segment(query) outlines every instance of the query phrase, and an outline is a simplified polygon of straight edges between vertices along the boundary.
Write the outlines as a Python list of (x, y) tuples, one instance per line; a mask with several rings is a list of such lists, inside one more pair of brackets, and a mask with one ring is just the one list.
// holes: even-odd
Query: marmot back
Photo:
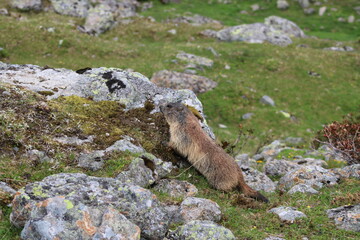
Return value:
[(240, 168), (232, 157), (230, 156), (205, 133), (201, 127), (198, 120), (192, 112), (185, 106), (179, 102), (177, 103), (171, 103), (161, 106), (160, 109), (163, 113), (170, 127), (170, 139), (169, 146), (178, 152), (183, 156), (188, 158), (188, 160), (200, 173), (204, 175), (212, 186), (219, 190), (228, 191), (238, 188), (246, 195), (261, 201), (268, 202), (268, 200), (262, 195), (248, 186), (245, 182), (242, 172)]

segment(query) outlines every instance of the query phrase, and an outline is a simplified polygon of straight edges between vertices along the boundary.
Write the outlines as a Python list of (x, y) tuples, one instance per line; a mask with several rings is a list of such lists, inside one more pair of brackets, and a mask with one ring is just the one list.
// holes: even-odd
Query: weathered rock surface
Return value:
[(252, 167), (241, 166), (242, 172), (243, 170), (245, 180), (248, 185), (254, 189), (258, 191), (263, 190), (261, 191), (270, 192), (274, 192), (276, 188), (276, 186), (274, 182), (268, 177), (263, 173), (258, 171), (258, 170), (251, 168)]
[(141, 153), (146, 151), (140, 146), (137, 146), (130, 142), (134, 140), (131, 137), (127, 136), (123, 136), (123, 139), (117, 141), (111, 146), (105, 149), (105, 152), (115, 152), (119, 151), (123, 152), (128, 151), (132, 153)]
[(188, 197), (181, 203), (180, 207), (180, 211), (181, 219), (185, 222), (189, 222), (193, 220), (207, 220), (217, 222), (221, 220), (221, 211), (219, 205), (215, 202), (211, 200), (207, 199), (192, 197)]
[(289, 3), (285, 0), (277, 0), (277, 8), (281, 10), (285, 10), (289, 8)]
[(352, 231), (360, 232), (360, 204), (356, 204), (358, 205), (354, 205), (344, 206), (328, 210), (327, 209), (327, 214), (329, 218), (333, 219), (338, 227), (338, 228), (347, 230)]
[(198, 191), (198, 189), (192, 184), (185, 181), (182, 181), (174, 179), (161, 179), (158, 183), (154, 188), (156, 190), (165, 193), (169, 194), (169, 196), (174, 197), (191, 197), (195, 195)]
[(191, 221), (186, 224), (179, 227), (174, 231), (169, 233), (168, 239), (175, 240), (193, 239), (200, 240), (220, 240), (218, 239), (227, 240), (235, 240), (236, 238), (230, 230), (210, 221), (201, 221), (197, 220), (195, 221)]
[(189, 89), (196, 93), (202, 93), (210, 90), (216, 87), (217, 83), (208, 78), (201, 76), (190, 74), (177, 72), (173, 71), (163, 70), (156, 73), (152, 76), (151, 81), (161, 87), (176, 89)]
[(196, 65), (207, 67), (212, 67), (214, 63), (214, 61), (208, 58), (202, 57), (187, 53), (183, 52), (181, 52), (176, 55), (176, 58), (186, 62), (195, 64)]
[[(61, 173), (47, 177), (40, 182), (36, 182), (29, 184), (24, 188), (20, 190), (18, 195), (14, 198), (13, 205), (13, 210), (11, 214), (11, 223), (18, 227), (28, 226), (38, 219), (36, 219), (38, 207), (42, 205), (46, 206), (47, 201), (52, 198), (57, 197), (62, 197), (67, 209), (72, 209), (78, 206), (83, 212), (85, 208), (94, 209), (89, 211), (89, 214), (83, 213), (83, 220), (76, 225), (89, 226), (88, 221), (96, 216), (91, 215), (92, 211), (99, 213), (101, 217), (109, 211), (107, 207), (111, 207), (122, 212), (128, 220), (140, 227), (142, 236), (149, 239), (158, 239), (163, 237), (167, 230), (169, 222), (169, 218), (164, 209), (160, 204), (155, 195), (148, 190), (138, 186), (126, 184), (116, 179), (93, 177), (78, 173), (72, 174)], [(41, 226), (50, 226), (50, 223), (40, 222)], [(63, 204), (59, 204), (60, 212), (64, 210)], [(71, 221), (65, 218), (60, 221)], [(112, 219), (122, 218), (123, 217), (117, 216)], [(49, 217), (54, 215), (50, 214)]]
[[(139, 73), (127, 71), (115, 68), (96, 68), (92, 69), (88, 68), (79, 70), (75, 72), (67, 69), (59, 69), (43, 68), (33, 65), (24, 65), (8, 64), (0, 62), (0, 81), (22, 86), (33, 91), (41, 93), (46, 93), (48, 100), (62, 96), (67, 96), (76, 95), (81, 97), (90, 98), (96, 101), (108, 100), (115, 101), (124, 104), (126, 109), (143, 108), (146, 101), (153, 101), (155, 109), (152, 112), (158, 112), (161, 104), (168, 102), (176, 102), (180, 101), (185, 104), (193, 107), (204, 117), (201, 103), (194, 93), (189, 90), (175, 90), (158, 87), (147, 78)], [(214, 135), (205, 122), (199, 121), (204, 130), (214, 139)]]
[(349, 46), (344, 46), (342, 47), (334, 47), (324, 48), (324, 50), (332, 51), (336, 51), (349, 52), (354, 51), (354, 48), (353, 48)]
[(49, 198), (43, 201), (38, 202), (31, 212), (30, 220), (27, 221), (21, 234), (21, 238), (29, 240), (48, 239), (109, 239), (129, 239), (136, 240), (140, 239), (140, 228), (131, 222), (117, 210), (109, 206), (90, 207), (79, 203), (73, 203), (63, 197), (59, 196), (57, 197)]
[(226, 41), (243, 41), (251, 43), (261, 43), (268, 42), (272, 44), (285, 46), (292, 43), (291, 37), (305, 37), (305, 35), (301, 29), (294, 23), (286, 19), (275, 16), (271, 16), (266, 18), (264, 23), (245, 24), (227, 28), (219, 31), (216, 36), (219, 40)]
[(268, 105), (275, 106), (275, 104), (274, 100), (270, 97), (266, 95), (264, 96), (260, 99), (261, 104), (262, 103)]
[(360, 179), (360, 164), (356, 164), (348, 166), (341, 168), (337, 168), (329, 170), (334, 173), (334, 174), (340, 178), (348, 178), (352, 177), (353, 178)]
[(51, 3), (55, 11), (60, 14), (78, 17), (82, 17), (83, 18), (87, 16), (88, 10), (90, 6), (89, 1), (87, 0), (50, 0)]
[(120, 173), (116, 178), (122, 182), (140, 186), (143, 187), (148, 187), (157, 181), (169, 174), (174, 167), (171, 162), (165, 162), (157, 158), (153, 155), (148, 153), (144, 153), (143, 155), (139, 157), (134, 159), (130, 165), (128, 170)]
[(327, 165), (328, 164), (324, 161), (319, 159), (307, 158), (303, 158), (296, 160), (290, 161), (284, 160), (272, 159), (270, 158), (266, 163), (264, 169), (264, 170), (267, 175), (274, 176), (282, 176), (289, 172), (300, 168), (304, 166), (318, 166), (323, 167)]
[(11, 6), (14, 8), (16, 8), (23, 11), (32, 11), (30, 10), (37, 11), (41, 11), (42, 9), (42, 4), (41, 0), (12, 0), (11, 2)]
[(224, 41), (242, 41), (250, 43), (261, 43), (268, 42), (272, 44), (278, 45), (282, 45), (286, 46), (292, 43), (292, 40), (286, 35), (278, 31), (275, 31), (267, 25), (262, 23), (255, 23), (253, 24), (245, 24), (232, 27), (226, 28), (217, 32), (216, 36), (219, 40)]
[(100, 150), (89, 153), (81, 153), (78, 159), (78, 166), (92, 171), (96, 171), (100, 170), (104, 166), (104, 162), (103, 157), (105, 156), (105, 152)]
[(89, 9), (83, 29), (84, 32), (95, 35), (98, 35), (110, 29), (115, 23), (115, 18), (113, 12), (113, 11), (110, 6), (104, 4), (100, 4), (92, 8)]
[(34, 161), (33, 162), (41, 163), (48, 162), (46, 163), (51, 163), (55, 162), (55, 160), (49, 157), (44, 151), (40, 151), (35, 149), (27, 151), (27, 154), (30, 160)]
[(308, 217), (303, 213), (302, 212), (295, 210), (297, 209), (293, 207), (289, 207), (279, 206), (281, 207), (274, 208), (268, 211), (271, 213), (274, 213), (278, 215), (281, 221), (292, 222), (299, 218)]
[(318, 166), (306, 166), (289, 172), (280, 179), (278, 185), (279, 190), (287, 190), (294, 186), (298, 184), (305, 184), (309, 186), (317, 188), (321, 188), (325, 185), (332, 185), (337, 184), (339, 178), (331, 171)]
[(319, 192), (310, 186), (305, 184), (300, 184), (293, 186), (288, 192), (289, 194), (293, 194), (298, 192), (303, 193), (316, 194), (320, 193)]

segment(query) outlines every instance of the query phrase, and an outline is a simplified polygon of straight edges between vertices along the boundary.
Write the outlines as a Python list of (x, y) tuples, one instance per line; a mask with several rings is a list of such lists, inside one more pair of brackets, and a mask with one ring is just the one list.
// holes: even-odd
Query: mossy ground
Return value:
[[(154, 0), (154, 8), (141, 14), (145, 16), (153, 16), (158, 22), (138, 18), (128, 25), (119, 25), (97, 38), (76, 31), (76, 25), (83, 25), (83, 20), (51, 13), (22, 13), (11, 10), (12, 16), (0, 16), (0, 45), (6, 52), (0, 60), (11, 63), (70, 68), (75, 70), (87, 67), (106, 67), (131, 68), (149, 77), (155, 72), (164, 69), (183, 71), (184, 65), (172, 62), (179, 50), (210, 58), (215, 61), (214, 66), (198, 73), (218, 82), (218, 87), (199, 96), (204, 106), (207, 121), (213, 128), (219, 140), (234, 141), (238, 136), (239, 130), (253, 129), (252, 137), (246, 138), (248, 143), (241, 151), (253, 153), (263, 144), (272, 140), (292, 136), (305, 138), (308, 145), (322, 125), (341, 118), (345, 115), (359, 110), (360, 94), (360, 60), (359, 23), (339, 23), (336, 18), (355, 15), (356, 0), (340, 1), (328, 0), (326, 16), (304, 16), (300, 7), (291, 1), (291, 8), (285, 12), (275, 9), (275, 1), (235, 1), (231, 4), (217, 4), (215, 0), (194, 1), (183, 0), (181, 4), (162, 5)], [(43, 96), (1, 84), (0, 92), (9, 91), (12, 97), (0, 97), (0, 147), (4, 154), (0, 158), (0, 181), (4, 181), (16, 188), (58, 172), (82, 172), (98, 176), (114, 176), (128, 165), (135, 156), (127, 153), (119, 153), (106, 157), (105, 169), (94, 173), (76, 167), (76, 152), (98, 149), (107, 147), (124, 135), (132, 136), (137, 144), (165, 160), (176, 161), (177, 157), (164, 144), (168, 137), (167, 127), (161, 115), (150, 115), (146, 108), (125, 113), (119, 104), (112, 102), (94, 102), (88, 99), (70, 97), (47, 101)], [(322, 189), (320, 195), (310, 196), (299, 194), (290, 196), (280, 193), (266, 194), (272, 203), (268, 205), (262, 205), (249, 201), (234, 193), (222, 193), (211, 188), (203, 177), (192, 169), (178, 177), (196, 185), (200, 191), (198, 196), (214, 200), (221, 206), (224, 216), (221, 224), (231, 229), (239, 239), (262, 239), (270, 234), (290, 239), (300, 239), (305, 236), (311, 239), (360, 239), (360, 234), (338, 230), (325, 214), (326, 209), (358, 202), (359, 180), (342, 181), (339, 185)], [(309, 35), (322, 38), (294, 39), (294, 44), (284, 47), (265, 44), (228, 43), (201, 36), (198, 32), (215, 26), (198, 26), (166, 24), (160, 21), (189, 11), (216, 19), (229, 26), (244, 23), (263, 22), (264, 18), (274, 14), (294, 21)], [(277, 205), (295, 206), (309, 217), (290, 224), (281, 223), (276, 216), (266, 211)], [(0, 239), (18, 239), (20, 230), (10, 226), (8, 219), (11, 210), (4, 203), (0, 206), (4, 213), (4, 220), (0, 220)], [(58, 164), (33, 162), (21, 157), (28, 145), (47, 152)], [(53, 137), (64, 135), (81, 137), (91, 135), (96, 135), (95, 142), (81, 146), (65, 146), (53, 141)], [(338, 40), (343, 45), (354, 47), (358, 52), (333, 52), (321, 49), (337, 45)], [(258, 102), (263, 95), (268, 95), (276, 101), (276, 107), (264, 106)], [(257, 2), (265, 9), (251, 13), (250, 6)], [(241, 115), (251, 111), (255, 114), (251, 120), (242, 120)], [(294, 116), (295, 121), (283, 115), (280, 111), (285, 111)], [(217, 57), (209, 51), (210, 46), (221, 55)], [(180, 201), (160, 195), (163, 201)], [(319, 73), (319, 77), (309, 76), (308, 71)], [(177, 29), (177, 35), (169, 34), (169, 29)], [(5, 7), (9, 1), (0, 1), (0, 7)], [(239, 14), (240, 10), (248, 10), (248, 15)], [(220, 128), (218, 124), (226, 124), (227, 129)], [(47, 31), (49, 27), (56, 28), (54, 32)], [(135, 117), (141, 119), (140, 123), (133, 121)], [(288, 152), (288, 156), (300, 153)], [(297, 47), (300, 43), (308, 47)], [(338, 11), (330, 11), (333, 6)], [(18, 150), (13, 154), (15, 146)]]

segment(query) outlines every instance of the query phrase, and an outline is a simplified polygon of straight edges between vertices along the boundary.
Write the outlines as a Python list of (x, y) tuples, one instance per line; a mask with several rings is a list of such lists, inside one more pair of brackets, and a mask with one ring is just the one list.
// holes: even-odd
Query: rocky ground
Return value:
[[(163, 70), (155, 72), (151, 79), (133, 70), (110, 67), (88, 67), (75, 70), (45, 66), (6, 63), (8, 53), (1, 49), (4, 62), (0, 62), (0, 239), (193, 239), (355, 239), (360, 237), (360, 162), (349, 165), (346, 156), (329, 145), (322, 144), (317, 148), (307, 147), (302, 137), (288, 137), (275, 140), (256, 149), (255, 153), (238, 153), (227, 148), (241, 168), (248, 184), (269, 198), (270, 204), (259, 203), (236, 192), (225, 193), (212, 188), (201, 175), (167, 145), (169, 134), (168, 126), (158, 107), (167, 102), (182, 102), (196, 115), (205, 132), (215, 140), (215, 135), (207, 120), (200, 97), (202, 93), (215, 91), (223, 83), (198, 74), (215, 68), (221, 55), (211, 46), (206, 49), (216, 60), (179, 50), (172, 62), (181, 66), (183, 70)], [(92, 37), (106, 33), (125, 21), (137, 21), (140, 9), (144, 12), (160, 2), (127, 0), (122, 1), (52, 0), (45, 3), (38, 0), (11, 0), (11, 7), (25, 11), (53, 11), (59, 14), (85, 18), (84, 24), (76, 26), (77, 34), (89, 33)], [(164, 24), (187, 24), (191, 26), (206, 25), (214, 28), (204, 28), (198, 34), (209, 39), (226, 43), (238, 42), (268, 44), (279, 49), (293, 45), (297, 40), (310, 38), (296, 23), (281, 17), (269, 16), (262, 22), (225, 27), (221, 21), (195, 14), (191, 14), (164, 20)], [(298, 1), (305, 15), (324, 15), (328, 9), (314, 1)], [(358, 48), (341, 44), (321, 51), (352, 52), (358, 60)], [(270, 96), (264, 95), (258, 100), (262, 105), (275, 108), (278, 104)], [(281, 0), (276, 2), (277, 8), (285, 12), (294, 2)], [(288, 111), (279, 110), (279, 114), (293, 122), (300, 121)], [(251, 12), (263, 11), (261, 4), (252, 4)], [(250, 111), (242, 116), (243, 120), (254, 118), (254, 114)], [(6, 18), (15, 13), (6, 9), (0, 11)], [(182, 1), (160, 1), (171, 6)], [(349, 16), (346, 22), (355, 23), (357, 18)], [(169, 29), (166, 34), (177, 35), (176, 29)], [(217, 1), (221, 4), (232, 4), (232, 1)], [(223, 66), (225, 70), (231, 70), (230, 63)], [(219, 129), (226, 129), (227, 125), (219, 124)], [(316, 72), (308, 72), (315, 77), (319, 77)]]

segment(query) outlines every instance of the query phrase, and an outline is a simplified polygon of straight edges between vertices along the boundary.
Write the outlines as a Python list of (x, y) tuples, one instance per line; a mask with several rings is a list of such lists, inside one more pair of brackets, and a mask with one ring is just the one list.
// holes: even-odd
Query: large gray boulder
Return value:
[(22, 11), (32, 11), (30, 10), (37, 11), (41, 11), (42, 9), (42, 1), (40, 0), (12, 0), (11, 3), (11, 7), (18, 9)]
[[(205, 119), (201, 102), (191, 90), (175, 90), (159, 87), (141, 74), (136, 72), (129, 72), (121, 69), (113, 68), (96, 68), (92, 69), (88, 68), (75, 71), (64, 69), (43, 68), (35, 65), (24, 65), (8, 64), (0, 62), (0, 81), (16, 85), (22, 86), (30, 90), (41, 93), (46, 93), (47, 99), (53, 99), (62, 96), (67, 96), (76, 95), (81, 97), (90, 98), (96, 101), (116, 101), (124, 105), (126, 110), (144, 107), (145, 101), (151, 101), (155, 104), (153, 112), (159, 112), (159, 105), (169, 102), (181, 102), (196, 109), (201, 116)], [(204, 121), (199, 121), (205, 131), (213, 138), (215, 136)]]
[(279, 31), (275, 31), (267, 25), (262, 23), (256, 23), (252, 24), (245, 24), (232, 27), (226, 28), (217, 32), (216, 36), (219, 40), (224, 41), (242, 41), (250, 43), (261, 43), (268, 42), (272, 44), (279, 45), (288, 45), (292, 43), (292, 41), (289, 36)]
[(290, 37), (304, 38), (305, 36), (304, 32), (293, 22), (289, 20), (279, 17), (275, 16), (271, 16), (265, 19), (265, 24), (269, 26), (276, 31), (278, 31)]
[(196, 93), (203, 93), (212, 89), (216, 87), (217, 83), (210, 79), (205, 77), (192, 74), (178, 72), (166, 70), (161, 71), (157, 72), (152, 76), (151, 81), (161, 87), (165, 87), (175, 89), (189, 89)]
[(192, 239), (201, 240), (234, 240), (236, 239), (232, 232), (228, 229), (217, 224), (211, 221), (204, 221), (196, 220), (187, 223), (179, 227), (174, 231), (169, 233), (168, 239), (175, 240), (188, 240)]
[[(36, 212), (40, 210), (38, 207), (47, 203), (51, 202), (53, 198), (58, 197), (63, 198), (63, 203), (58, 204), (60, 208), (58, 212), (56, 208), (50, 212), (62, 214), (66, 211), (63, 206), (65, 202), (66, 209), (80, 209), (83, 213), (83, 222), (76, 225), (90, 226), (86, 221), (91, 221), (88, 219), (100, 219), (110, 211), (109, 208), (113, 208), (124, 214), (127, 219), (141, 228), (141, 235), (148, 239), (159, 239), (163, 238), (167, 230), (170, 221), (166, 211), (161, 205), (154, 194), (148, 190), (135, 185), (130, 185), (118, 180), (110, 178), (100, 178), (78, 173), (70, 174), (62, 173), (47, 177), (39, 182), (31, 183), (19, 191), (20, 194), (16, 195), (13, 202), (13, 210), (10, 217), (11, 223), (18, 227), (41, 225), (40, 227), (48, 226), (52, 226), (53, 214), (41, 213)], [(56, 220), (67, 224), (71, 222), (73, 218), (63, 218), (59, 219), (55, 216)], [(44, 221), (49, 217), (48, 222), (37, 222), (38, 216), (42, 216)], [(116, 213), (115, 219), (119, 219), (123, 221), (121, 216)], [(76, 213), (71, 213), (70, 216), (77, 217)], [(44, 238), (37, 239), (47, 239), (44, 234)], [(85, 214), (85, 209), (89, 210)], [(72, 239), (81, 239), (75, 237)], [(38, 232), (42, 232), (40, 228)], [(92, 215), (93, 213), (98, 215)]]
[(339, 181), (339, 177), (328, 169), (325, 169), (319, 166), (309, 165), (311, 166), (305, 166), (301, 168), (289, 172), (280, 179), (277, 187), (281, 190), (287, 190), (298, 184), (305, 184), (314, 188), (321, 188), (326, 185), (334, 185)]
[(344, 206), (328, 210), (327, 209), (327, 214), (329, 218), (333, 219), (338, 228), (347, 230), (352, 231), (360, 232), (360, 204), (356, 204), (358, 205), (352, 205)]
[(114, 240), (127, 239), (136, 240), (140, 239), (140, 228), (131, 222), (117, 210), (109, 206), (105, 206), (89, 207), (79, 202), (73, 203), (61, 196), (51, 198), (38, 202), (32, 211), (29, 221), (27, 221), (21, 234), (21, 238), (29, 240), (50, 239), (81, 239), (85, 240), (100, 239)]
[(55, 11), (56, 12), (62, 15), (66, 15), (83, 18), (87, 16), (89, 7), (90, 7), (90, 4), (88, 0), (50, 0), (51, 3)]
[(94, 35), (98, 35), (110, 29), (115, 23), (115, 18), (113, 12), (113, 11), (110, 6), (103, 4), (101, 4), (89, 9), (83, 29), (84, 32)]

